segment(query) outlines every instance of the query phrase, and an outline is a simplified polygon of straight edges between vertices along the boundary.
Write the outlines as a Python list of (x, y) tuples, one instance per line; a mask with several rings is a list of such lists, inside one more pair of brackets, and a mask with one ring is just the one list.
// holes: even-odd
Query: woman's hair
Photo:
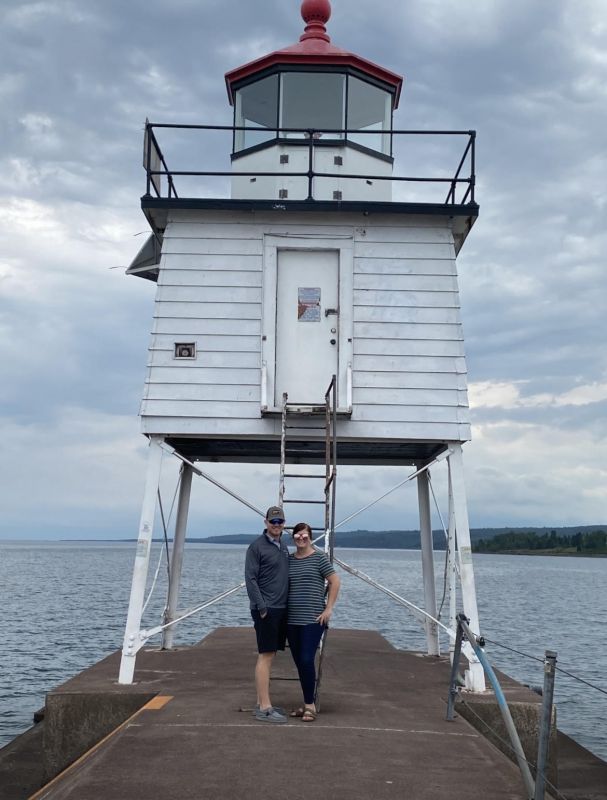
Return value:
[(306, 530), (309, 534), (312, 539), (312, 532), (311, 528), (309, 524), (304, 522), (300, 522), (293, 527), (292, 533), (293, 535), (300, 532)]

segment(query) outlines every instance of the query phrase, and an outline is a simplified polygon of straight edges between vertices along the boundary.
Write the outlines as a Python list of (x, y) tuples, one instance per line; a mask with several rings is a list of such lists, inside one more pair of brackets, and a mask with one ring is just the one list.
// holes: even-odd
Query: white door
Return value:
[(288, 402), (304, 405), (324, 405), (324, 395), (334, 374), (338, 375), (339, 329), (338, 307), (339, 251), (283, 250), (277, 253), (276, 340), (275, 407), (282, 406), (282, 392), (288, 392)]

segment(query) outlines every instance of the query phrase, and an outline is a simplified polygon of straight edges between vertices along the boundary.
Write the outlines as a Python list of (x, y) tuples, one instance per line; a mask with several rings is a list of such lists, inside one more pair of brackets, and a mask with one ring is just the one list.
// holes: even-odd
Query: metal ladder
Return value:
[[(286, 504), (301, 505), (324, 506), (324, 527), (311, 526), (313, 533), (324, 535), (324, 549), (333, 563), (334, 557), (335, 502), (336, 492), (337, 464), (336, 456), (337, 444), (336, 422), (337, 418), (337, 377), (333, 375), (324, 397), (324, 406), (302, 406), (298, 404), (288, 404), (288, 393), (283, 393), (281, 436), (281, 454), (279, 484), (279, 505), (284, 508)], [(303, 455), (321, 455), (322, 450), (303, 449), (299, 446), (289, 446), (289, 437), (292, 430), (303, 432), (324, 430), (324, 440), (325, 472), (311, 474), (286, 471), (287, 462), (295, 460)], [(287, 498), (285, 490), (285, 482), (286, 478), (299, 480), (324, 479), (324, 499), (315, 499)], [(323, 659), (326, 648), (328, 626), (323, 633), (319, 649), (319, 657), (315, 695), (315, 704), (318, 712)], [(310, 426), (290, 422), (295, 415), (299, 417), (324, 417), (324, 425)]]

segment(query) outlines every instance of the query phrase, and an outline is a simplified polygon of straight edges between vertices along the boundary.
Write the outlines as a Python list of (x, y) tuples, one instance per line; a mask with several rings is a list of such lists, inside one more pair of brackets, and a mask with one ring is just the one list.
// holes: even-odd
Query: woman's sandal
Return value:
[(303, 717), (305, 710), (302, 706), (290, 712), (290, 717)]
[(302, 718), (302, 722), (312, 722), (316, 720), (317, 712), (307, 708), (303, 710)]

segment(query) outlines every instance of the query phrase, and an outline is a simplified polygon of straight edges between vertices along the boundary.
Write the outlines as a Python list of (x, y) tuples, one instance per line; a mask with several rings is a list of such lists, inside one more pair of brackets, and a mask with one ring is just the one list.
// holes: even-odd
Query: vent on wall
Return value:
[(177, 343), (177, 341), (174, 345), (174, 359), (196, 359), (196, 344), (193, 342), (185, 343), (181, 342)]

